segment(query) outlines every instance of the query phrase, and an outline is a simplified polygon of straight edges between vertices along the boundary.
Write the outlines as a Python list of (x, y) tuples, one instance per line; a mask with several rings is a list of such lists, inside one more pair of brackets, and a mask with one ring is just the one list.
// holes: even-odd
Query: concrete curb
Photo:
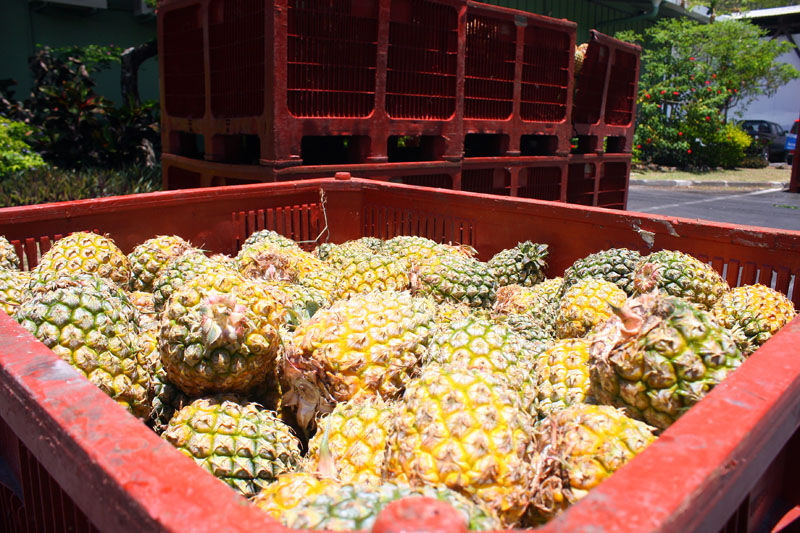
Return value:
[(723, 187), (746, 187), (769, 188), (788, 188), (788, 182), (744, 182), (720, 180), (716, 181), (694, 180), (664, 180), (630, 179), (629, 184), (632, 185), (649, 186), (676, 187), (688, 188), (698, 186)]

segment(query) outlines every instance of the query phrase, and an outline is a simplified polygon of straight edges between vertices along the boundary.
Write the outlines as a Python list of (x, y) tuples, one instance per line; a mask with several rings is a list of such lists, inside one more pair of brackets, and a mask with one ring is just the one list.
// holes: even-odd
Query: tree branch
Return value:
[(123, 100), (125, 104), (138, 106), (141, 102), (138, 90), (138, 72), (142, 63), (148, 59), (157, 55), (157, 41), (155, 39), (133, 47), (127, 48), (121, 55), (121, 91)]

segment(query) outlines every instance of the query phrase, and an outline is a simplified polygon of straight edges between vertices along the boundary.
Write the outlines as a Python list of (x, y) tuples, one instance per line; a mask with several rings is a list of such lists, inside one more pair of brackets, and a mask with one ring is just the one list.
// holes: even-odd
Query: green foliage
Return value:
[(44, 161), (38, 153), (34, 152), (26, 140), (33, 132), (31, 128), (24, 123), (10, 120), (0, 116), (0, 178), (16, 171), (38, 167), (44, 165)]
[(643, 47), (639, 89), (637, 127), (634, 145), (640, 161), (681, 167), (730, 166), (738, 164), (731, 158), (743, 151), (741, 130), (726, 126), (728, 110), (736, 104), (746, 104), (761, 95), (771, 95), (782, 85), (800, 75), (791, 65), (776, 62), (776, 58), (791, 48), (791, 44), (762, 39), (764, 32), (748, 22), (728, 20), (705, 25), (682, 19), (664, 19), (640, 35), (630, 32), (622, 32), (616, 36), (624, 40), (639, 42)]
[(130, 167), (119, 170), (104, 169), (64, 170), (48, 166), (15, 172), (0, 179), (0, 207), (5, 207), (94, 198), (156, 191), (161, 189), (161, 180), (160, 167), (153, 167), (142, 170)]
[(127, 104), (119, 107), (96, 93), (90, 72), (98, 72), (119, 60), (120, 48), (91, 46), (55, 50), (48, 47), (41, 47), (29, 61), (34, 83), (30, 96), (21, 103), (8, 95), (0, 95), (0, 113), (35, 126), (36, 134), (31, 136), (30, 142), (47, 162), (63, 168), (75, 168), (107, 166), (118, 168), (127, 165), (152, 166), (156, 161), (160, 143), (158, 105), (151, 103), (135, 106)]

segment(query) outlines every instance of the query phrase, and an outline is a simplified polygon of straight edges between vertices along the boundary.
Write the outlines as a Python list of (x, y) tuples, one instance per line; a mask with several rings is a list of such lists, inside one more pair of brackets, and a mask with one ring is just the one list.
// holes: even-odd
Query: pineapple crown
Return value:
[(223, 345), (237, 342), (244, 333), (244, 321), (247, 310), (246, 306), (238, 302), (235, 293), (226, 293), (212, 292), (201, 304), (198, 309), (201, 316), (200, 324), (205, 343), (210, 347)]

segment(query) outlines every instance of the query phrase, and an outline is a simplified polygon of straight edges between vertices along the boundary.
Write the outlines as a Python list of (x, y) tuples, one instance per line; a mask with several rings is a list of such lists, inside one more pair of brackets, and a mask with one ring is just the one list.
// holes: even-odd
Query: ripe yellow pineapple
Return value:
[(70, 275), (84, 273), (91, 273), (111, 280), (123, 287), (127, 284), (131, 275), (130, 264), (128, 259), (110, 238), (89, 232), (77, 232), (58, 240), (42, 257), (34, 271), (43, 279), (53, 279), (62, 275)]
[(275, 299), (265, 291), (236, 274), (226, 270), (220, 270), (216, 273), (204, 274), (191, 279), (172, 294), (161, 315), (159, 346), (163, 363), (169, 380), (179, 386), (184, 393), (195, 396), (210, 392), (243, 392), (265, 380), (267, 374), (275, 369), (279, 345), (278, 327), (280, 314)]
[(282, 366), (287, 392), (283, 399), (283, 405), (296, 407), (300, 426), (308, 428), (316, 412), (329, 412), (334, 403), (348, 400), (360, 395), (378, 395), (388, 400), (399, 395), (414, 372), (432, 334), (434, 311), (434, 304), (426, 299), (413, 297), (407, 292), (376, 291), (335, 302), (331, 307), (319, 311), (309, 320), (299, 325), (294, 333)]
[(556, 320), (556, 333), (559, 338), (574, 338), (583, 336), (611, 316), (613, 312), (613, 307), (622, 307), (627, 297), (626, 293), (614, 283), (597, 279), (585, 278), (569, 288), (561, 300)]
[(558, 341), (538, 356), (535, 363), (536, 410), (540, 419), (554, 412), (575, 404), (585, 402), (591, 390), (590, 369), (590, 341), (586, 339), (564, 339)]
[(19, 258), (14, 247), (4, 236), (0, 236), (0, 270), (4, 269), (13, 270), (19, 270), (20, 266)]
[(796, 312), (792, 303), (785, 295), (761, 284), (755, 284), (735, 288), (721, 297), (713, 306), (712, 313), (717, 322), (734, 332), (738, 344), (745, 355), (749, 355), (765, 342), (781, 328), (794, 318)]
[(535, 474), (531, 461), (533, 449), (533, 419), (523, 408), (518, 392), (497, 376), (474, 370), (430, 366), (423, 370), (421, 376), (410, 383), (399, 405), (398, 414), (388, 446), (386, 478), (390, 480), (406, 480), (413, 485), (444, 485), (484, 504), (499, 516), (503, 527), (513, 527), (522, 516), (530, 501)]
[(180, 237), (162, 235), (147, 240), (135, 247), (128, 257), (131, 267), (130, 290), (136, 291), (152, 292), (154, 281), (172, 259), (181, 255), (186, 252), (194, 249), (191, 244)]
[(321, 449), (322, 440), (326, 438), (337, 480), (342, 482), (379, 483), (384, 465), (385, 449), (389, 430), (393, 422), (393, 404), (384, 402), (379, 396), (352, 400), (338, 404), (331, 413), (318, 422), (319, 429), (316, 434), (309, 442), (306, 468), (316, 472), (320, 471)]
[(538, 482), (526, 518), (526, 525), (534, 526), (547, 521), (583, 497), (590, 491), (655, 440), (651, 427), (628, 417), (620, 410), (607, 406), (578, 404), (553, 413), (536, 427), (536, 457), (534, 461), (538, 473), (537, 478)]

